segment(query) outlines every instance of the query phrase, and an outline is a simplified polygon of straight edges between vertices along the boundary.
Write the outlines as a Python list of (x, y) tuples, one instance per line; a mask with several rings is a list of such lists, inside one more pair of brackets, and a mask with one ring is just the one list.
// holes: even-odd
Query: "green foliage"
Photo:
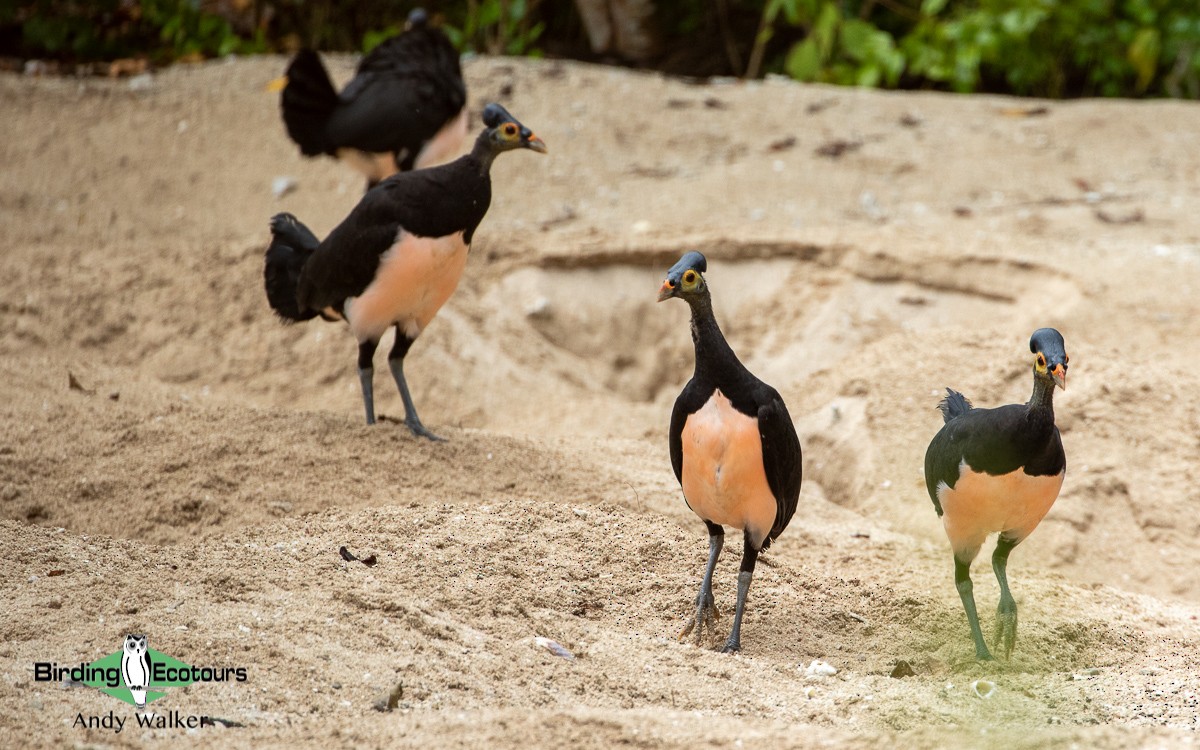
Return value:
[(788, 25), (802, 28), (806, 33), (805, 38), (791, 46), (783, 62), (783, 68), (790, 76), (799, 80), (866, 86), (895, 86), (904, 70), (905, 59), (891, 34), (863, 20), (847, 15), (844, 3), (833, 0), (769, 0), (763, 9), (763, 20), (755, 44), (760, 48), (770, 40), (774, 26), (781, 19)]
[(174, 57), (221, 56), (241, 52), (265, 51), (266, 46), (261, 34), (255, 39), (242, 39), (235, 33), (228, 20), (201, 10), (198, 0), (140, 0), (143, 17), (151, 26), (158, 28), (160, 38)]
[(1194, 8), (1187, 13), (1171, 0), (978, 0), (965, 8), (956, 6), (949, 12), (932, 6), (901, 45), (910, 58), (910, 73), (961, 91), (974, 91), (990, 81), (1004, 81), (1001, 87), (1014, 93), (1050, 96), (1171, 94), (1171, 89), (1185, 84), (1194, 91), (1200, 78), (1200, 18)]
[[(461, 7), (449, 9), (441, 27), (453, 44), (463, 52), (539, 57), (543, 54), (537, 43), (545, 31), (547, 25), (541, 20), (533, 21), (539, 0), (472, 0)], [(363, 36), (362, 52), (367, 53), (384, 40), (402, 31), (404, 24), (391, 24), (382, 28), (369, 31)]]
[(70, 2), (66, 0), (0, 0), (0, 24), (20, 26), (18, 48), (30, 54), (64, 57), (81, 60), (110, 59), (149, 54), (159, 58), (170, 59), (188, 56), (216, 56), (239, 52), (266, 51), (267, 44), (261, 31), (249, 38), (240, 37), (225, 18), (203, 10), (198, 0), (92, 0), (88, 2)]
[(922, 0), (918, 10), (892, 2), (884, 4), (830, 0), (767, 0), (755, 46), (762, 48), (779, 28), (799, 27), (804, 37), (792, 44), (777, 67), (799, 80), (870, 86), (930, 86), (964, 92), (984, 90), (1053, 97), (1089, 95), (1122, 96), (1141, 95), (1200, 96), (1200, 8), (1168, 0)]
[(545, 30), (545, 22), (532, 20), (539, 0), (479, 0), (467, 3), (466, 13), (460, 16), (461, 21), (448, 20), (443, 29), (454, 44), (462, 51), (491, 54), (519, 55), (541, 57), (543, 52), (535, 45)]
[[(730, 0), (657, 0), (657, 20), (664, 39), (672, 40), (661, 59), (674, 73), (695, 73), (678, 60), (716, 72), (725, 58), (734, 73), (754, 78), (764, 72), (784, 72), (798, 80), (873, 87), (933, 88), (965, 92), (985, 91), (1044, 96), (1166, 96), (1200, 98), (1200, 7), (1195, 0)], [(272, 50), (291, 51), (297, 42), (327, 49), (371, 48), (400, 30), (408, 11), (423, 0), (359, 0), (353, 4), (329, 0), (254, 0), (251, 4), (197, 0), (0, 0), (0, 44), (9, 54), (83, 61), (145, 55), (160, 61)], [(543, 44), (561, 55), (587, 54), (586, 35), (571, 3), (539, 0), (425, 0), (455, 45), (464, 52), (541, 56)]]

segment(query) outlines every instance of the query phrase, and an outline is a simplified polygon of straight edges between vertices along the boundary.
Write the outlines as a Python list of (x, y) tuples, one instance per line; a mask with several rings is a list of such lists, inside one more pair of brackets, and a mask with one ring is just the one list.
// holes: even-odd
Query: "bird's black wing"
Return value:
[(1058, 430), (1051, 424), (1045, 434), (1031, 428), (1026, 418), (1028, 411), (1026, 405), (1015, 404), (989, 409), (971, 409), (954, 417), (941, 428), (929, 445), (925, 459), (925, 478), (928, 491), (939, 517), (943, 512), (937, 494), (938, 485), (943, 482), (950, 488), (954, 487), (960, 476), (960, 466), (964, 461), (972, 470), (993, 475), (1004, 475), (1023, 468), (1029, 474), (1042, 476), (1059, 474), (1065, 467), (1065, 458)]
[(359, 295), (374, 280), (381, 255), (395, 244), (401, 231), (422, 237), (446, 237), (462, 231), (467, 244), (490, 203), (490, 180), (473, 157), (466, 156), (447, 165), (394, 175), (367, 192), (343, 222), (334, 229), (313, 253), (305, 265), (298, 284), (297, 296), (302, 307), (318, 311), (328, 307), (338, 307), (347, 297)]
[(777, 515), (767, 540), (773, 540), (786, 528), (796, 510), (802, 479), (802, 454), (799, 439), (787, 408), (782, 399), (774, 389), (764, 385), (757, 417), (761, 440), (764, 467), (768, 482), (777, 502)]
[(682, 433), (688, 417), (700, 409), (712, 394), (711, 388), (706, 392), (696, 380), (691, 379), (677, 398), (673, 407), (669, 431), (669, 447), (672, 466), (678, 482), (682, 485), (683, 454), (682, 441)]
[(393, 37), (377, 46), (360, 64), (357, 74), (341, 92), (339, 105), (330, 118), (327, 128), (331, 139), (341, 145), (376, 153), (405, 151), (413, 155), (448, 122), (461, 111), (467, 99), (457, 52), (442, 32), (432, 29), (417, 29)]
[(374, 280), (382, 255), (396, 243), (402, 225), (395, 219), (371, 223), (349, 222), (353, 215), (330, 235), (312, 255), (302, 271), (297, 289), (297, 297), (302, 308), (318, 312), (331, 307), (340, 312), (342, 303), (349, 297), (360, 295)]

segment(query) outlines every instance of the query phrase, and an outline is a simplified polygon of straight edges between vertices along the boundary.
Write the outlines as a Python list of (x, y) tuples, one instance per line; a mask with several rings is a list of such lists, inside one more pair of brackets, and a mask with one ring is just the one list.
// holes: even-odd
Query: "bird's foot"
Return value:
[(741, 648), (740, 643), (740, 639), (731, 635), (726, 641), (721, 649), (721, 653), (730, 654), (740, 652)]
[(983, 676), (991, 672), (996, 668), (994, 657), (986, 649), (982, 654), (977, 650), (972, 656), (967, 656), (965, 651), (961, 656), (953, 657), (950, 661), (950, 670), (956, 674), (974, 674), (978, 676)]
[(405, 423), (408, 428), (415, 436), (423, 437), (436, 442), (446, 442), (446, 439), (435, 434), (428, 430), (419, 420), (406, 418)]
[(715, 624), (719, 617), (712, 594), (701, 592), (696, 599), (696, 614), (690, 618), (679, 634), (678, 639), (681, 642), (690, 635), (694, 634), (692, 639), (694, 644), (698, 646), (702, 643), (704, 627), (708, 628), (710, 637), (715, 634)]
[(993, 649), (1003, 653), (1005, 659), (1009, 660), (1015, 645), (1017, 625), (1017, 614), (1015, 610), (1007, 612), (998, 611), (995, 622), (993, 642)]

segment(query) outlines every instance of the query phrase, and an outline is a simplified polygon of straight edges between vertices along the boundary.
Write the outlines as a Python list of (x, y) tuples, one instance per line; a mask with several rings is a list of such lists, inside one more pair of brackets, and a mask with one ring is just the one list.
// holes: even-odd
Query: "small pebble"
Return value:
[(540, 636), (533, 638), (536, 645), (549, 651), (556, 656), (572, 661), (576, 659), (575, 655), (570, 651), (554, 640)]
[(544, 318), (549, 317), (550, 309), (550, 300), (544, 296), (540, 296), (526, 306), (525, 313), (527, 317), (534, 318)]
[(127, 85), (130, 91), (145, 91), (151, 89), (154, 84), (154, 78), (152, 74), (148, 72), (144, 72), (134, 76), (128, 80)]
[(297, 189), (298, 183), (295, 178), (288, 176), (276, 176), (272, 182), (272, 193), (275, 199), (279, 199)]
[(402, 682), (397, 682), (395, 686), (382, 692), (373, 704), (373, 708), (377, 711), (384, 712), (389, 712), (395, 709), (403, 695), (403, 686)]
[(975, 695), (982, 699), (990, 699), (995, 693), (996, 689), (996, 685), (990, 681), (981, 679), (971, 683), (971, 688)]
[(859, 202), (862, 209), (871, 219), (878, 220), (884, 218), (885, 212), (879, 204), (873, 193), (869, 191), (865, 191), (860, 194)]
[(804, 669), (805, 673), (808, 678), (822, 678), (835, 675), (839, 672), (837, 668), (821, 660), (814, 660)]

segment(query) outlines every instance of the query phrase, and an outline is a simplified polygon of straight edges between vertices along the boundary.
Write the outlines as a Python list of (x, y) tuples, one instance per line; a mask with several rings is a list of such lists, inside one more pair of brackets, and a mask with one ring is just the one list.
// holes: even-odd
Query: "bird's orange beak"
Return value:
[(1065, 391), (1066, 385), (1066, 371), (1062, 363), (1058, 363), (1051, 369), (1050, 373), (1056, 385)]
[(535, 135), (531, 134), (524, 144), (525, 147), (536, 152), (544, 154), (548, 152), (547, 146), (540, 138)]
[(658, 303), (675, 296), (675, 286), (670, 279), (665, 279), (662, 284), (657, 299)]

